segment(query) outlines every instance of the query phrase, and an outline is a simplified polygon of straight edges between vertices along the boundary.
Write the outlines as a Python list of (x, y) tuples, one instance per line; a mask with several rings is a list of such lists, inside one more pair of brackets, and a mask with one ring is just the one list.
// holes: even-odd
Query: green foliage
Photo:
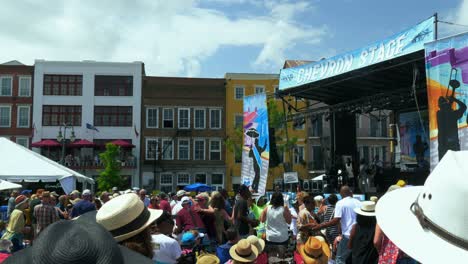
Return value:
[(230, 152), (234, 153), (236, 159), (241, 159), (242, 154), (243, 136), (243, 128), (241, 127), (236, 127), (233, 134), (225, 140), (226, 147)]
[(109, 190), (115, 186), (120, 188), (122, 184), (122, 180), (120, 176), (120, 165), (116, 158), (119, 156), (120, 151), (119, 147), (113, 144), (109, 143), (106, 146), (106, 151), (98, 155), (105, 166), (105, 170), (101, 171), (99, 176), (97, 179), (98, 185), (98, 189), (102, 191)]

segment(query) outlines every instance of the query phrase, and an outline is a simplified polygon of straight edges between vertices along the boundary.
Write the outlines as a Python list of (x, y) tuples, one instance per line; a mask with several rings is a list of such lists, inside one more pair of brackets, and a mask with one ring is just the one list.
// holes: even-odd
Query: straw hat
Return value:
[(257, 248), (258, 252), (258, 254), (261, 254), (263, 251), (265, 247), (265, 241), (263, 239), (259, 239), (258, 237), (254, 235), (250, 235), (247, 239), (251, 244)]
[(206, 254), (206, 253), (204, 254), (200, 254), (202, 255), (198, 256), (197, 261), (196, 263), (203, 264), (220, 264), (220, 262), (219, 258), (215, 255), (211, 254)]
[(239, 240), (237, 244), (236, 244), (231, 247), (229, 252), (232, 259), (241, 262), (251, 262), (255, 261), (258, 255), (258, 251), (256, 247), (251, 244), (247, 239), (242, 239), (240, 240)]
[(361, 207), (359, 208), (354, 208), (355, 213), (358, 214), (365, 216), (375, 216), (375, 209), (376, 203), (372, 201), (365, 201), (361, 202)]
[(91, 222), (69, 221), (59, 221), (45, 228), (37, 238), (32, 246), (17, 252), (5, 260), (4, 264), (12, 263), (57, 264), (67, 263), (68, 264), (94, 263), (109, 264), (128, 264), (132, 263), (147, 264), (153, 263), (151, 259), (145, 257), (123, 246), (118, 245), (109, 233), (100, 225)]
[(114, 237), (119, 242), (134, 236), (142, 231), (155, 221), (159, 217), (162, 215), (162, 210), (149, 209), (145, 207), (143, 203), (137, 195), (132, 193), (121, 195), (109, 201), (102, 206), (96, 215), (96, 221), (105, 227)]
[(323, 238), (319, 236), (314, 236), (316, 237), (311, 236), (304, 245), (299, 246), (298, 250), (303, 259), (305, 264), (327, 264), (330, 256), (330, 249), (328, 245)]
[[(464, 263), (468, 257), (468, 230), (467, 225), (468, 207), (463, 204), (468, 194), (468, 151), (462, 151), (454, 152), (449, 150), (427, 178), (424, 186), (401, 188), (385, 194), (378, 202), (376, 208), (378, 224), (386, 235), (402, 250), (413, 258), (422, 263)], [(448, 196), (453, 203), (447, 203)]]

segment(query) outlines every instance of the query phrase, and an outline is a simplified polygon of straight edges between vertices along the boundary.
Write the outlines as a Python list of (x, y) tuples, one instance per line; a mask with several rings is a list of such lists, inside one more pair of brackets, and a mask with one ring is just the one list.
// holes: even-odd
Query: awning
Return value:
[(110, 143), (123, 148), (132, 148), (136, 146), (124, 140), (120, 139), (117, 139), (119, 140), (115, 140), (108, 143)]
[(36, 148), (47, 147), (60, 147), (61, 145), (60, 143), (55, 140), (49, 139), (45, 139), (40, 141), (32, 143), (31, 146)]
[(85, 139), (81, 139), (81, 140), (76, 141), (68, 145), (71, 147), (78, 147), (91, 148), (96, 146), (96, 144), (92, 142)]

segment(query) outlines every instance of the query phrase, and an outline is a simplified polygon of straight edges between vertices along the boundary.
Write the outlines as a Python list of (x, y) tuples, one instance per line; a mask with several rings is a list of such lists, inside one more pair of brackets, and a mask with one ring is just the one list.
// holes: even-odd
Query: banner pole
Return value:
[(438, 13), (436, 13), (438, 12), (434, 13), (434, 19), (435, 17), (434, 24), (434, 30), (435, 40), (439, 39), (438, 38)]

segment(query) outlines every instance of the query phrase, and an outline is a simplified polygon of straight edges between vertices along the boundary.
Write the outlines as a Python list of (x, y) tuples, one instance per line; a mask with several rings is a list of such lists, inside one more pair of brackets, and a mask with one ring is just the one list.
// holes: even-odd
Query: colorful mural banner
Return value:
[(431, 17), (415, 26), (381, 41), (376, 42), (363, 48), (347, 53), (338, 55), (333, 57), (297, 67), (282, 69), (280, 75), (279, 90), (284, 90), (321, 80), (358, 69), (398, 57), (424, 49), (424, 43), (435, 40), (435, 17)]
[(249, 187), (255, 193), (262, 195), (266, 192), (265, 191), (269, 165), (269, 152), (270, 148), (269, 141), (268, 118), (268, 113), (266, 101), (266, 95), (263, 93), (244, 97), (243, 117), (244, 141), (242, 155), (242, 169), (241, 173), (242, 179), (241, 183)]
[(418, 164), (419, 167), (425, 168), (429, 167), (430, 154), (429, 147), (429, 126), (428, 111), (421, 111), (420, 113), (414, 112), (401, 113), (399, 116), (399, 127), (401, 163), (408, 164)]
[(468, 150), (467, 106), (468, 94), (468, 33), (466, 33), (425, 44), (427, 85), (429, 110), (430, 144), (430, 161), (431, 169), (434, 168), (448, 150)]

